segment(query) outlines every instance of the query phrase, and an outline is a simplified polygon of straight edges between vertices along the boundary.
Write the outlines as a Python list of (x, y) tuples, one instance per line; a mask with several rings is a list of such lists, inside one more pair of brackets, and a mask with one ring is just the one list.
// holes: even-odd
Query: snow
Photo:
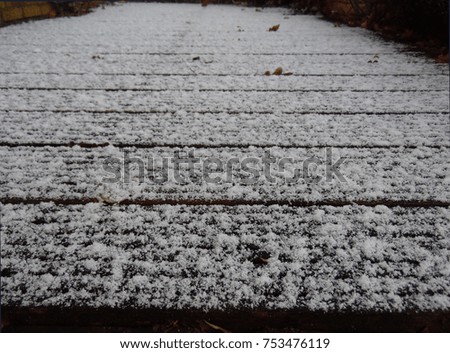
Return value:
[[(313, 16), (288, 15), (286, 9), (265, 9), (259, 13), (248, 7), (153, 4), (116, 4), (84, 16), (32, 22), (0, 28), (0, 177), (2, 285), (2, 306), (71, 306), (194, 309), (234, 309), (249, 308), (384, 312), (449, 310), (450, 301), (450, 144), (448, 66), (438, 64), (400, 44), (388, 42), (361, 28), (339, 27)], [(149, 156), (156, 162), (145, 170), (160, 176), (163, 158), (171, 159), (179, 153), (193, 151), (200, 160), (227, 161), (254, 158), (252, 166), (260, 174), (268, 151), (277, 161), (289, 157), (286, 172), (274, 170), (275, 181), (261, 178), (255, 184), (246, 184), (244, 169), (235, 166), (226, 181), (205, 183), (200, 165), (193, 169), (192, 179), (180, 184), (172, 179), (162, 184), (148, 178), (140, 183), (137, 163), (130, 166), (130, 183), (105, 181), (113, 176), (103, 166), (113, 158), (123, 162), (124, 152), (147, 163)], [(346, 180), (286, 181), (294, 170), (302, 170), (305, 159), (320, 158), (323, 162), (330, 146), (334, 161), (344, 158), (339, 170)], [(263, 76), (280, 66), (292, 76)], [(319, 163), (314, 173), (324, 176), (325, 166)], [(267, 32), (275, 24), (280, 24), (279, 32)]]
[[(38, 72), (27, 70), (27, 74), (21, 73), (1, 72), (0, 77), (0, 87), (20, 88), (81, 89), (104, 90), (102, 89), (155, 90), (165, 89), (174, 90), (301, 90), (424, 90), (447, 90), (448, 82), (448, 74), (438, 74), (428, 75), (421, 73), (408, 75), (386, 74), (379, 75), (367, 73), (360, 75), (349, 74), (325, 75), (301, 75), (301, 79), (299, 79), (300, 74), (280, 77), (253, 75), (237, 75), (232, 72), (222, 75), (212, 75), (207, 76), (197, 75), (163, 75), (144, 73), (119, 74), (111, 72), (94, 74), (89, 72), (79, 73), (60, 73)], [(336, 58), (329, 58), (330, 62)], [(121, 59), (126, 60), (126, 55)]]
[(342, 146), (355, 145), (364, 147), (371, 146), (443, 146), (450, 147), (448, 114), (401, 114), (389, 113), (375, 117), (365, 114), (339, 115), (307, 114), (300, 116), (293, 114), (245, 114), (209, 113), (203, 114), (180, 112), (165, 114), (150, 113), (146, 114), (112, 113), (107, 114), (83, 113), (8, 112), (2, 113), (3, 128), (0, 132), (0, 143), (19, 144), (25, 141), (32, 144), (65, 143), (81, 143), (122, 145), (126, 144), (163, 146), (167, 145), (190, 146), (194, 145), (215, 146), (225, 145), (238, 147), (243, 145), (264, 146)]
[[(285, 148), (281, 147), (265, 148), (261, 147), (235, 148), (185, 148), (181, 150), (183, 156), (192, 151), (199, 160), (191, 171), (184, 166), (179, 171), (181, 182), (174, 177), (176, 169), (173, 161), (181, 149), (166, 147), (121, 149), (109, 146), (96, 148), (64, 147), (0, 147), (3, 158), (0, 164), (0, 170), (4, 180), (0, 187), (1, 198), (49, 198), (56, 199), (99, 198), (106, 202), (116, 202), (124, 200), (227, 200), (268, 201), (272, 200), (311, 201), (365, 201), (394, 200), (439, 201), (448, 202), (450, 198), (448, 180), (444, 177), (450, 173), (450, 154), (448, 148), (419, 147), (415, 148), (336, 148), (331, 150), (333, 163), (342, 158), (338, 171), (346, 179), (342, 182), (334, 175), (326, 176), (327, 148)], [(309, 181), (303, 173), (305, 162), (313, 158), (321, 158), (316, 172), (320, 179), (317, 183)], [(243, 168), (243, 160), (254, 157), (253, 167), (259, 177), (253, 182), (249, 182), (249, 174)], [(274, 160), (272, 167), (272, 179), (265, 177), (264, 159), (269, 151)], [(222, 169), (213, 174), (205, 174), (205, 163), (222, 163)], [(278, 164), (283, 157), (289, 159), (285, 172), (277, 172)], [(226, 165), (231, 165), (229, 161), (236, 161), (228, 174)], [(163, 172), (163, 159), (167, 160), (167, 172)], [(168, 179), (163, 183), (159, 182), (166, 174)], [(125, 160), (141, 160), (128, 164)], [(129, 170), (129, 176), (125, 178), (125, 169)], [(216, 181), (208, 182), (207, 175)], [(153, 165), (148, 161), (153, 159)]]
[[(49, 202), (37, 205), (2, 205), (2, 267), (9, 274), (2, 277), (3, 302), (8, 305), (46, 305), (132, 306), (139, 307), (220, 309), (240, 307), (293, 308), (316, 310), (370, 310), (374, 311), (433, 310), (448, 308), (450, 244), (448, 229), (450, 208), (399, 208), (351, 206), (340, 207), (238, 206), (105, 206), (98, 204), (71, 206), (57, 206)], [(258, 267), (251, 261), (261, 250), (270, 254), (267, 265)]]
[(41, 91), (17, 89), (0, 90), (0, 111), (21, 110), (25, 111), (46, 110), (54, 111), (133, 112), (143, 113), (150, 112), (175, 112), (182, 109), (188, 112), (263, 112), (277, 114), (285, 112), (299, 114), (312, 112), (343, 113), (434, 112), (436, 113), (448, 112), (448, 94), (444, 91), (431, 91), (426, 94), (420, 91), (404, 92), (355, 92), (270, 92), (269, 96), (266, 92), (221, 92), (185, 91), (176, 93), (169, 91), (156, 92), (128, 91), (100, 91), (93, 94), (88, 91)]

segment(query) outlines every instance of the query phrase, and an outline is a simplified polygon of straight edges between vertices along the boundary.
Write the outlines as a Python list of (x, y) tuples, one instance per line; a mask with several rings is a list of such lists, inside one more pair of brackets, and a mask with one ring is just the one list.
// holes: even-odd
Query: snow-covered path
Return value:
[[(28, 23), (0, 29), (0, 169), (2, 306), (68, 306), (224, 309), (243, 308), (373, 311), (394, 311), (450, 309), (450, 143), (448, 68), (359, 28), (337, 27), (316, 17), (287, 15), (284, 9), (266, 9), (260, 13), (251, 8), (170, 4), (129, 4), (106, 7), (86, 16)], [(181, 152), (217, 164), (251, 159), (252, 170), (262, 178), (248, 184), (248, 168), (232, 168), (228, 180), (206, 182), (202, 165), (179, 172), (187, 180), (158, 183), (146, 173), (163, 174), (163, 160), (169, 160)], [(326, 173), (328, 152), (333, 163), (342, 158), (339, 170), (345, 181), (335, 175), (315, 181), (305, 178), (285, 179), (304, 169), (305, 161), (314, 162), (316, 176)], [(131, 158), (129, 182), (107, 182), (122, 159)], [(285, 170), (274, 168), (274, 180), (263, 177), (267, 152), (275, 161), (289, 160)], [(265, 76), (280, 66), (289, 76)], [(278, 32), (268, 32), (268, 27), (281, 24)], [(145, 181), (140, 177), (140, 163), (145, 166)], [(170, 176), (176, 167), (168, 165)]]

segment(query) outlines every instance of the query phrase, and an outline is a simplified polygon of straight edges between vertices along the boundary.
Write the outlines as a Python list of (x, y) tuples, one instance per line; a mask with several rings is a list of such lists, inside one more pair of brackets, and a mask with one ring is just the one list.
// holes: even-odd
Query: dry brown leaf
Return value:
[(209, 321), (204, 320), (205, 323), (212, 328), (218, 331), (225, 333), (231, 333), (231, 331), (229, 331), (221, 327), (208, 322)]
[(107, 195), (102, 194), (97, 197), (98, 201), (99, 201), (105, 204), (114, 204), (118, 202), (112, 199), (112, 198)]
[(268, 264), (269, 263), (269, 259), (268, 259), (261, 257), (259, 258), (262, 263), (264, 264)]
[(379, 55), (377, 54), (376, 53), (372, 59), (367, 62), (369, 63), (378, 63)]
[(264, 75), (266, 76), (270, 76), (271, 74), (271, 72), (269, 71), (265, 71)]
[(280, 75), (284, 72), (283, 71), (282, 67), (278, 67), (273, 73), (273, 75)]
[(269, 27), (269, 31), (278, 31), (279, 27), (280, 29), (280, 24), (276, 25), (275, 25), (270, 28)]
[(267, 266), (265, 265), (269, 264), (270, 258), (270, 253), (266, 252), (267, 251), (262, 251), (255, 255), (257, 256), (252, 259), (252, 262), (255, 267)]
[(289, 76), (293, 75), (293, 72), (287, 72), (283, 73), (283, 76)]

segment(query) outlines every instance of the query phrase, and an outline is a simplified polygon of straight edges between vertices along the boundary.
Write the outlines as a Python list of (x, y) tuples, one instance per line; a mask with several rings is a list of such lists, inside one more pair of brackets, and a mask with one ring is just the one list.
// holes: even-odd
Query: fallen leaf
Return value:
[(369, 63), (378, 63), (379, 55), (377, 54), (375, 54), (372, 59), (367, 62)]
[(266, 259), (262, 257), (258, 257), (258, 258), (252, 260), (254, 266), (255, 264), (255, 267), (259, 267), (267, 265), (269, 263), (269, 259)]
[(106, 204), (115, 204), (118, 202), (114, 200), (107, 195), (102, 194), (97, 197), (97, 199), (98, 201), (103, 203)]
[(263, 74), (266, 76), (270, 76), (271, 74), (271, 72), (269, 71), (267, 71)]
[(196, 57), (195, 57), (191, 60), (195, 61), (200, 60), (200, 57), (198, 56)]
[(270, 257), (270, 253), (266, 252), (267, 251), (262, 251), (257, 254), (256, 257), (253, 258), (252, 263), (253, 263), (255, 267), (259, 267), (267, 265), (269, 262)]
[(204, 320), (205, 323), (209, 326), (215, 330), (225, 333), (231, 333), (231, 331), (229, 331), (217, 325), (215, 325), (211, 323), (207, 322), (209, 321)]
[(275, 25), (270, 28), (269, 27), (269, 31), (278, 31), (279, 27), (280, 29), (280, 24), (276, 25)]
[(287, 72), (283, 73), (283, 76), (289, 76), (293, 75), (293, 72)]
[(278, 67), (273, 73), (273, 75), (280, 75), (284, 72), (283, 71), (282, 67)]

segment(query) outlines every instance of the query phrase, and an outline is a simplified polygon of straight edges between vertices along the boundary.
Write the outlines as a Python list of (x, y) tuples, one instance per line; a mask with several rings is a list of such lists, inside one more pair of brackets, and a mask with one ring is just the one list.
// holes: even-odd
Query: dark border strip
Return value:
[(11, 90), (34, 91), (94, 91), (117, 92), (127, 92), (125, 91), (141, 92), (219, 92), (293, 92), (303, 93), (314, 92), (332, 93), (343, 92), (352, 92), (356, 93), (373, 92), (379, 93), (384, 92), (388, 92), (392, 93), (399, 92), (405, 93), (416, 92), (449, 92), (449, 89), (166, 89), (144, 88), (140, 87), (130, 88), (99, 88), (79, 87), (75, 88), (65, 87), (1, 87), (0, 85), (0, 90)]
[[(449, 111), (421, 111), (379, 112), (355, 111), (357, 112), (341, 111), (250, 111), (228, 110), (184, 110), (185, 112), (195, 114), (227, 114), (231, 115), (246, 114), (250, 115), (257, 114), (265, 115), (263, 114), (308, 115), (376, 115), (374, 116), (383, 115), (436, 115), (449, 114)], [(0, 109), (0, 113), (2, 112), (7, 113), (11, 112), (16, 113), (81, 113), (104, 114), (176, 114), (179, 110), (149, 110), (145, 111), (137, 110), (100, 110), (78, 109)]]
[(0, 141), (0, 147), (8, 147), (12, 148), (29, 147), (41, 148), (50, 147), (55, 148), (62, 147), (73, 148), (71, 147), (90, 148), (102, 148), (110, 146), (118, 148), (133, 148), (140, 149), (163, 148), (187, 148), (210, 149), (233, 148), (244, 149), (252, 147), (261, 148), (272, 148), (295, 149), (323, 149), (327, 148), (346, 149), (394, 149), (398, 148), (409, 149), (415, 149), (421, 147), (437, 149), (445, 149), (450, 148), (450, 144), (428, 145), (402, 145), (398, 144), (388, 145), (368, 145), (348, 144), (344, 145), (334, 144), (321, 144), (311, 145), (291, 144), (287, 145), (266, 143), (264, 144), (221, 143), (213, 144), (191, 143), (135, 143), (113, 142), (103, 142), (99, 143), (91, 142), (74, 141), (68, 142), (4, 142)]
[(311, 311), (296, 309), (289, 310), (245, 309), (211, 310), (207, 312), (199, 310), (174, 310), (150, 308), (146, 309), (129, 308), (49, 307), (18, 307), (2, 306), (2, 331), (7, 332), (217, 332), (205, 323), (205, 320), (231, 332), (375, 332), (450, 332), (450, 311), (416, 312), (411, 311), (401, 312), (331, 312)]
[(53, 203), (57, 205), (84, 205), (92, 203), (100, 203), (106, 205), (135, 205), (144, 206), (171, 205), (200, 206), (272, 206), (311, 207), (318, 206), (322, 207), (327, 206), (337, 207), (350, 206), (365, 206), (369, 207), (384, 206), (391, 208), (399, 207), (406, 208), (450, 207), (450, 201), (432, 200), (391, 200), (387, 199), (371, 200), (356, 200), (352, 201), (344, 200), (328, 200), (316, 201), (294, 200), (244, 200), (222, 199), (213, 200), (197, 199), (127, 199), (116, 202), (108, 202), (93, 198), (69, 199), (47, 198), (1, 198), (0, 203), (5, 204), (22, 204), (33, 205), (43, 203)]

